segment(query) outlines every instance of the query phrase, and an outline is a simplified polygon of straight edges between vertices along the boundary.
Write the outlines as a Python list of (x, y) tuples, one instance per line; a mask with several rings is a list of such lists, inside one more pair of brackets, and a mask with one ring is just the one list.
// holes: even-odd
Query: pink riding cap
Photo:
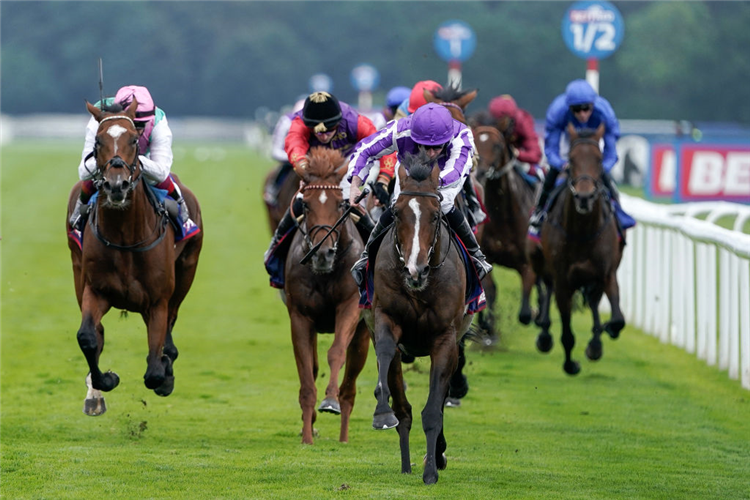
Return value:
[(125, 108), (131, 103), (134, 97), (138, 103), (135, 120), (145, 122), (152, 121), (155, 114), (155, 105), (148, 89), (142, 86), (131, 85), (120, 88), (115, 97), (115, 102), (120, 104)]

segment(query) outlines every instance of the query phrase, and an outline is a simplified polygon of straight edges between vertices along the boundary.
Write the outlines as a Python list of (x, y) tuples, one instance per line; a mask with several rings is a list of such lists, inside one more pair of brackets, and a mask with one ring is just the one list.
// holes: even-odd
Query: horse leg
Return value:
[(317, 397), (317, 390), (315, 384), (318, 370), (317, 359), (317, 337), (312, 320), (296, 312), (290, 312), (292, 342), (300, 384), (299, 403), (302, 410), (302, 419), (303, 423), (302, 434), (302, 444), (313, 444), (313, 425), (315, 421), (315, 405)]
[(391, 390), (394, 414), (398, 421), (397, 430), (399, 435), (399, 439), (401, 458), (401, 472), (405, 474), (411, 474), (411, 470), (409, 436), (413, 421), (412, 408), (406, 397), (400, 352), (397, 351), (388, 374), (388, 385)]
[(445, 407), (458, 407), (462, 404), (460, 400), (468, 393), (469, 387), (466, 376), (462, 371), (466, 363), (465, 348), (465, 343), (463, 338), (458, 344), (458, 357), (457, 366), (450, 378), (448, 396), (445, 402)]
[(348, 432), (350, 417), (353, 408), (356, 395), (356, 380), (366, 363), (370, 340), (369, 331), (363, 319), (358, 324), (354, 335), (347, 349), (345, 368), (343, 380), (339, 392), (339, 398), (341, 410), (341, 415), (340, 442), (348, 442)]
[(167, 382), (167, 376), (172, 373), (172, 360), (163, 352), (166, 340), (168, 321), (168, 304), (167, 300), (162, 300), (143, 315), (144, 320), (147, 326), (149, 352), (147, 358), (147, 369), (144, 375), (144, 382), (147, 388), (155, 391), (156, 395), (166, 396), (170, 393), (160, 393), (158, 389)]
[(374, 337), (374, 343), (378, 368), (378, 380), (375, 392), (377, 402), (373, 420), (373, 429), (389, 429), (397, 426), (399, 422), (389, 404), (390, 392), (388, 381), (388, 374), (395, 357), (400, 364), (400, 356), (397, 357), (397, 346), (393, 332), (399, 328), (391, 323), (389, 318), (385, 318), (383, 314), (377, 314), (381, 317), (376, 319), (376, 327)]
[[(549, 328), (551, 324), (550, 317), (550, 307), (553, 294), (552, 283), (548, 280), (543, 280), (544, 293), (539, 294), (540, 300), (540, 311), (535, 322), (541, 329), (536, 340), (536, 345), (539, 351), (545, 353), (549, 352), (553, 346), (553, 339), (550, 333)], [(540, 289), (543, 287), (540, 284)]]
[(536, 289), (537, 293), (537, 306), (538, 308), (534, 320), (535, 325), (540, 326), (540, 321), (542, 314), (541, 312), (547, 296), (548, 292), (545, 287), (542, 278), (538, 275), (536, 275), (534, 285)]
[(90, 416), (97, 416), (103, 414), (106, 410), (106, 405), (100, 391), (109, 392), (119, 384), (119, 378), (116, 373), (110, 371), (102, 373), (98, 365), (100, 355), (104, 345), (104, 328), (100, 321), (110, 308), (109, 304), (104, 300), (96, 296), (88, 287), (84, 287), (81, 304), (82, 316), (82, 322), (77, 334), (77, 340), (89, 367), (89, 372), (86, 379), (87, 389), (87, 395), (84, 404), (83, 412)]
[(575, 339), (572, 330), (571, 323), (572, 292), (566, 289), (557, 288), (555, 291), (557, 305), (560, 313), (562, 328), (561, 342), (565, 351), (564, 371), (570, 375), (577, 375), (580, 371), (580, 364), (572, 359), (571, 354), (575, 344)]
[[(455, 344), (455, 337), (448, 331), (441, 339), (437, 339), (433, 347), (431, 355), (430, 384), (428, 399), (422, 412), (422, 424), (426, 439), (427, 451), (424, 461), (424, 467), (423, 480), (425, 484), (435, 484), (438, 480), (438, 462), (436, 458), (438, 443), (438, 438), (443, 431), (443, 405), (448, 393), (450, 375), (455, 371), (458, 361), (458, 350)], [(441, 453), (440, 465), (445, 466), (446, 458)]]
[(605, 285), (605, 292), (611, 305), (611, 311), (612, 311), (610, 320), (604, 324), (604, 328), (612, 339), (618, 338), (621, 330), (625, 327), (625, 320), (619, 305), (619, 287), (616, 275), (616, 271), (612, 271), (608, 276)]
[(485, 331), (485, 336), (481, 341), (484, 346), (489, 347), (496, 344), (498, 340), (496, 318), (494, 313), (497, 295), (497, 289), (493, 277), (493, 273), (489, 272), (483, 279), (482, 284), (485, 292), (486, 308), (479, 312), (478, 321), (479, 326)]
[(522, 300), (518, 318), (520, 323), (527, 325), (531, 322), (532, 315), (530, 301), (531, 290), (536, 280), (536, 276), (528, 263), (524, 263), (520, 268), (519, 272), (522, 282)]
[(603, 291), (600, 289), (596, 289), (587, 294), (587, 301), (591, 310), (594, 324), (592, 330), (592, 337), (587, 346), (585, 353), (588, 359), (592, 361), (597, 361), (602, 357), (603, 351), (601, 340), (601, 334), (603, 330), (601, 323), (598, 307)]
[(341, 413), (339, 398), (339, 373), (345, 361), (348, 347), (357, 328), (359, 321), (360, 312), (357, 303), (358, 299), (355, 295), (354, 300), (340, 304), (337, 309), (334, 340), (327, 353), (327, 357), (330, 373), (329, 381), (325, 393), (325, 398), (319, 407), (317, 411), (337, 414)]

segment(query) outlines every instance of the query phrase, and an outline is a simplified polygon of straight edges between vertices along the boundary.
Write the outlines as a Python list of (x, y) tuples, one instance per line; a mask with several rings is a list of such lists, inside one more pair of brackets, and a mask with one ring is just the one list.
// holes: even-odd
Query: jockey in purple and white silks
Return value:
[[(441, 170), (439, 190), (442, 196), (441, 209), (452, 228), (456, 232), (473, 259), (480, 279), (491, 269), (480, 249), (472, 230), (461, 211), (455, 208), (454, 202), (471, 170), (475, 148), (471, 131), (467, 126), (453, 119), (449, 111), (441, 104), (429, 103), (417, 109), (413, 115), (388, 123), (385, 128), (359, 142), (351, 156), (347, 176), (351, 183), (350, 204), (359, 196), (359, 188), (367, 177), (372, 161), (395, 151), (401, 161), (406, 153), (416, 154), (424, 150), (435, 166)], [(361, 258), (352, 268), (352, 273), (356, 281), (361, 284), (364, 278), (370, 244), (394, 222), (390, 205), (383, 213), (371, 234)], [(397, 175), (392, 204), (398, 197), (400, 187)]]
[(617, 161), (616, 142), (620, 135), (619, 122), (609, 101), (598, 95), (588, 82), (582, 79), (575, 79), (568, 84), (565, 92), (556, 97), (548, 108), (546, 116), (545, 133), (545, 154), (550, 167), (537, 203), (530, 218), (529, 234), (533, 237), (538, 234), (546, 214), (546, 206), (550, 193), (553, 191), (558, 174), (567, 167), (567, 154), (561, 154), (560, 147), (561, 139), (567, 138), (566, 128), (569, 122), (576, 130), (587, 129), (595, 129), (604, 123), (605, 133), (603, 140), (603, 172), (602, 179), (611, 199), (615, 202), (619, 221), (624, 230), (633, 225), (632, 219), (620, 210), (617, 191), (609, 173)]
[[(156, 106), (147, 87), (131, 85), (120, 88), (114, 98), (105, 98), (103, 102), (95, 103), (101, 109), (111, 108), (113, 111), (127, 108), (135, 98), (138, 103), (134, 123), (139, 135), (138, 143), (139, 159), (144, 177), (148, 184), (164, 190), (178, 203), (181, 222), (183, 227), (183, 234), (177, 237), (178, 240), (189, 238), (200, 232), (200, 228), (190, 219), (188, 209), (179, 187), (172, 179), (170, 174), (173, 161), (172, 144), (172, 133), (164, 111)], [(92, 115), (87, 125), (81, 161), (78, 168), (79, 177), (83, 182), (80, 196), (69, 221), (72, 230), (77, 232), (78, 238), (83, 230), (86, 219), (81, 210), (88, 202), (95, 191), (94, 179), (98, 173), (95, 155), (95, 146), (99, 123)]]

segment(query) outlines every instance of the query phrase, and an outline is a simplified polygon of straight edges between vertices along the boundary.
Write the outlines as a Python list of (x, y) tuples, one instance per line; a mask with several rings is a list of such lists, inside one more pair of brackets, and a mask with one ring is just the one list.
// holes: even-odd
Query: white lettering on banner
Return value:
[(727, 155), (727, 167), (724, 194), (732, 196), (737, 195), (744, 195), (750, 197), (750, 152), (729, 152)]
[(716, 195), (720, 194), (722, 188), (722, 184), (724, 160), (723, 156), (718, 152), (698, 151), (694, 153), (688, 181), (688, 192), (693, 195)]
[(676, 187), (675, 172), (676, 174), (676, 156), (674, 150), (667, 150), (663, 152), (660, 166), (658, 184), (660, 192), (665, 193), (673, 193)]

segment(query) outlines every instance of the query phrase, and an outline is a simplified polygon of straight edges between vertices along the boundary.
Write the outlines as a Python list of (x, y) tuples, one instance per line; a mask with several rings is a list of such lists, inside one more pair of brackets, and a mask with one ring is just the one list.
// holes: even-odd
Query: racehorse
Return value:
[[(478, 154), (478, 161), (476, 173), (479, 184), (484, 185), (485, 207), (489, 216), (482, 233), (481, 246), (489, 262), (516, 270), (520, 274), (522, 285), (522, 301), (518, 317), (521, 324), (528, 324), (531, 320), (530, 295), (532, 287), (536, 282), (540, 303), (542, 299), (542, 289), (527, 257), (526, 244), (528, 225), (528, 215), (533, 208), (535, 195), (534, 190), (524, 179), (510, 150), (507, 140), (497, 128), (492, 126), (477, 126), (473, 131)], [(488, 307), (479, 314), (479, 324), (487, 333), (487, 343), (492, 344), (497, 340), (496, 320), (493, 312), (497, 294), (495, 284), (491, 272), (483, 280)]]
[[(274, 233), (286, 210), (293, 201), (295, 196), (299, 189), (301, 179), (291, 167), (277, 188), (272, 187), (285, 164), (281, 163), (268, 173), (265, 180), (263, 190), (264, 198), (271, 234)], [(265, 193), (276, 192), (275, 200), (266, 199)]]
[[(284, 293), (291, 324), (292, 341), (300, 383), (299, 402), (302, 409), (302, 443), (313, 444), (313, 425), (316, 419), (315, 408), (317, 393), (315, 382), (318, 374), (317, 333), (334, 333), (334, 340), (328, 352), (330, 375), (324, 400), (317, 410), (341, 415), (340, 442), (347, 442), (349, 421), (356, 394), (356, 380), (366, 361), (369, 345), (369, 334), (365, 323), (360, 317), (358, 288), (350, 273), (351, 268), (362, 252), (364, 245), (353, 221), (349, 219), (336, 230), (329, 232), (348, 207), (339, 184), (346, 173), (347, 165), (341, 153), (331, 149), (317, 147), (308, 152), (309, 165), (302, 175), (303, 186), (301, 190), (304, 207), (303, 219), (294, 237), (286, 260)], [(320, 245), (307, 266), (300, 262), (315, 245)], [(340, 388), (338, 384), (339, 373), (346, 359), (346, 364), (343, 381)]]
[[(568, 129), (570, 140), (568, 178), (540, 231), (541, 246), (529, 239), (528, 248), (534, 271), (543, 278), (547, 291), (538, 324), (542, 329), (535, 341), (540, 351), (549, 352), (553, 342), (549, 330), (549, 313), (552, 285), (563, 327), (561, 342), (565, 350), (564, 371), (572, 376), (580, 372), (580, 365), (570, 357), (575, 341), (570, 323), (572, 300), (575, 291), (580, 290), (591, 309), (594, 322), (593, 335), (585, 351), (587, 357), (594, 362), (602, 357), (601, 332), (605, 331), (615, 340), (626, 323), (619, 305), (619, 290), (616, 274), (622, 255), (624, 243), (619, 241), (614, 211), (605, 194), (605, 188), (602, 182), (602, 153), (598, 145), (605, 132), (603, 124), (596, 131), (584, 130), (577, 132), (570, 123)], [(598, 311), (598, 306), (603, 292), (608, 296), (612, 312), (610, 320), (602, 325)]]
[[(147, 370), (144, 376), (145, 386), (161, 396), (170, 395), (174, 387), (173, 364), (179, 354), (171, 336), (179, 308), (193, 282), (202, 245), (203, 232), (175, 244), (174, 231), (163, 208), (156, 209), (149, 199), (152, 195), (143, 178), (138, 149), (138, 132), (134, 125), (137, 102), (135, 98), (129, 107), (121, 112), (110, 113), (87, 103), (88, 112), (99, 122), (95, 145), (97, 200), (92, 207), (81, 247), (69, 239), (74, 276), (75, 290), (83, 320), (77, 334), (78, 343), (89, 365), (87, 380), (88, 391), (83, 412), (94, 417), (107, 411), (101, 391), (112, 391), (119, 383), (119, 377), (113, 371), (101, 372), (98, 363), (104, 344), (104, 329), (101, 319), (112, 307), (141, 314), (147, 326), (148, 342)], [(203, 226), (200, 207), (193, 193), (174, 176), (188, 205), (191, 216), (199, 228)], [(81, 181), (71, 191), (68, 203), (68, 220), (79, 196)]]
[(449, 110), (454, 118), (464, 124), (467, 123), (465, 112), (467, 105), (477, 97), (478, 89), (470, 90), (460, 90), (458, 86), (449, 85), (445, 87), (431, 91), (427, 89), (423, 90), (425, 98), (427, 102), (433, 102), (441, 104)]
[[(428, 485), (438, 481), (437, 470), (446, 468), (446, 442), (443, 432), (443, 406), (449, 391), (449, 382), (458, 365), (458, 344), (469, 327), (471, 316), (465, 314), (464, 298), (467, 284), (466, 275), (457, 244), (453, 241), (446, 222), (441, 217), (438, 168), (430, 169), (426, 155), (422, 153), (418, 156), (407, 155), (398, 171), (401, 192), (393, 207), (394, 224), (385, 235), (375, 261), (372, 309), (367, 321), (372, 321), (373, 340), (378, 362), (377, 403), (373, 420), (374, 429), (397, 428), (400, 440), (402, 473), (410, 473), (409, 434), (412, 422), (412, 411), (404, 390), (401, 362), (402, 353), (409, 356), (431, 356), (429, 397), (422, 413), (422, 421), (427, 443), (423, 479)], [(387, 403), (392, 396), (393, 408)]]

